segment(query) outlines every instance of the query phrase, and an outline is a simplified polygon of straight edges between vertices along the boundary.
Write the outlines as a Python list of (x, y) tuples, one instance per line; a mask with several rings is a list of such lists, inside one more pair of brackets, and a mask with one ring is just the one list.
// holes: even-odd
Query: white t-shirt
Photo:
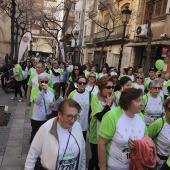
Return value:
[(88, 89), (89, 93), (92, 89), (93, 87), (93, 89), (92, 94), (95, 95), (99, 92), (99, 90), (97, 86), (95, 84), (94, 89), (93, 86), (91, 86), (87, 85), (86, 88), (87, 91)]
[(82, 128), (82, 131), (87, 131), (89, 126), (88, 120), (90, 104), (89, 101), (89, 92), (85, 90), (83, 93), (80, 93), (75, 90), (73, 91), (69, 94), (68, 98), (72, 99), (79, 103), (79, 104), (81, 107), (81, 111), (77, 120), (80, 124)]
[(149, 95), (147, 101), (145, 102), (147, 102), (146, 106), (144, 110), (144, 114), (147, 127), (148, 126), (154, 121), (160, 117), (161, 117), (161, 115), (163, 112), (162, 100), (160, 96), (158, 96), (155, 98), (153, 98), (153, 97)]
[(144, 89), (145, 89), (143, 84), (139, 85), (140, 84), (135, 83), (134, 88), (138, 89), (142, 89), (143, 95), (144, 93)]
[[(51, 70), (49, 70), (49, 73), (52, 77), (53, 84), (60, 82), (60, 75), (56, 76), (55, 76)], [(53, 68), (53, 70), (57, 73), (58, 71), (61, 75), (61, 69), (59, 68), (57, 69)]]
[(163, 127), (160, 133), (159, 134), (157, 140), (158, 138), (157, 145), (157, 152), (159, 155), (163, 155), (168, 156), (170, 155), (170, 125), (166, 122)]
[(60, 126), (58, 122), (57, 124), (57, 131), (59, 143), (59, 151), (57, 163), (57, 170), (65, 170), (67, 169), (76, 170), (77, 159), (78, 157), (79, 152), (79, 148), (77, 143), (75, 139), (71, 134), (72, 133), (68, 131), (71, 129), (65, 129)]
[(124, 112), (122, 113), (123, 109), (120, 113), (120, 108), (115, 108), (110, 111), (107, 114), (103, 119), (99, 130), (99, 135), (104, 138), (109, 140), (109, 142), (106, 146), (107, 158), (107, 169), (110, 170), (129, 170), (130, 155), (130, 151), (128, 143), (128, 141), (131, 137), (132, 140), (142, 139), (144, 136), (146, 128), (145, 123), (142, 119), (138, 114), (135, 114), (134, 118), (129, 118)]

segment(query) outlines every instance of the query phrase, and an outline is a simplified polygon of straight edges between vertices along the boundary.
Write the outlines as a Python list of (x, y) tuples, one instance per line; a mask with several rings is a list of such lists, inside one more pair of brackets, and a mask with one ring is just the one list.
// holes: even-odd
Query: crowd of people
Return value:
[[(10, 100), (16, 100), (19, 93), (18, 102), (22, 102), (25, 96), (27, 103), (30, 107), (30, 111), (29, 115), (32, 129), (30, 143), (30, 148), (25, 165), (25, 170), (29, 170), (38, 168), (52, 170), (63, 170), (67, 169), (72, 170), (84, 170), (88, 168), (88, 170), (98, 169), (103, 170), (119, 170), (138, 169), (142, 170), (149, 169), (166, 170), (170, 168), (170, 99), (168, 98), (170, 90), (170, 77), (169, 73), (162, 74), (161, 71), (156, 71), (154, 67), (149, 69), (149, 76), (144, 78), (143, 69), (138, 67), (135, 71), (132, 67), (123, 68), (121, 73), (119, 74), (115, 67), (109, 67), (107, 63), (102, 66), (100, 71), (95, 65), (87, 63), (82, 66), (78, 63), (73, 65), (71, 59), (67, 62), (61, 62), (54, 58), (43, 59), (36, 57), (32, 57), (27, 59), (22, 63), (18, 64), (16, 60), (12, 60), (13, 66), (13, 74), (12, 76), (15, 80), (15, 94)], [(92, 155), (86, 168), (86, 159), (85, 142), (87, 139), (87, 131), (89, 131), (89, 141)]]

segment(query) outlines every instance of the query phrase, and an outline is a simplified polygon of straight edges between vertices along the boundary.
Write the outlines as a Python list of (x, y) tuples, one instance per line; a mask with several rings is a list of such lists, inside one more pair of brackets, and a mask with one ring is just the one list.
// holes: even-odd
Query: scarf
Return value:
[[(105, 107), (106, 106), (107, 98), (105, 98), (101, 92), (98, 92), (97, 96), (98, 96), (99, 101), (101, 105), (101, 106)], [(114, 102), (116, 107), (117, 105), (117, 104), (115, 100), (113, 100), (113, 103), (112, 101), (110, 108), (113, 104)]]

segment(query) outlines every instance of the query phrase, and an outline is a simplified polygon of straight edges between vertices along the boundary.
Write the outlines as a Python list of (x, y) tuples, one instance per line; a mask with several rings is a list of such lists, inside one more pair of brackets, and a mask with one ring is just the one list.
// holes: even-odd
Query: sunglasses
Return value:
[(80, 69), (75, 69), (73, 70), (78, 71)]
[(152, 87), (150, 88), (157, 90), (155, 89), (161, 90), (163, 88), (161, 87)]
[(89, 76), (89, 78), (97, 78), (94, 76)]
[(86, 85), (88, 83), (86, 82), (78, 82), (79, 85)]
[(42, 83), (48, 84), (48, 81), (39, 81)]
[(59, 63), (55, 63), (53, 64), (57, 64)]
[(144, 79), (141, 77), (136, 77), (136, 79)]
[(105, 88), (109, 90), (110, 89), (114, 89), (114, 86), (106, 86)]

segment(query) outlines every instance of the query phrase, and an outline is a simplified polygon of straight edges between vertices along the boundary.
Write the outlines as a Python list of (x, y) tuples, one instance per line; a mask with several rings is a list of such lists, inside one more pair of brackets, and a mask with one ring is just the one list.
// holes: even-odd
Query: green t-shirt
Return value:
[(18, 64), (16, 64), (13, 69), (14, 75), (17, 73), (20, 73), (18, 76), (14, 77), (16, 81), (23, 81), (22, 70), (21, 66)]
[(146, 133), (146, 135), (148, 134), (143, 114), (141, 113), (136, 114), (135, 113), (134, 118), (129, 118), (120, 107), (116, 107), (108, 112), (103, 118), (99, 129), (99, 136), (100, 136), (105, 139), (109, 141), (108, 142), (106, 146), (106, 157), (107, 169), (112, 169), (116, 170), (123, 169), (129, 169), (130, 153), (130, 149), (128, 143), (129, 138), (134, 139), (132, 140), (142, 139)]
[[(104, 107), (100, 101), (98, 97), (98, 95), (94, 95), (92, 98), (91, 105), (91, 109), (92, 111), (91, 116), (90, 127), (90, 131), (89, 142), (93, 144), (98, 144), (98, 133), (99, 127), (101, 122), (97, 119), (96, 114), (100, 112), (104, 109)], [(112, 108), (116, 107), (116, 105), (113, 101), (113, 103), (110, 108), (110, 109), (114, 109)]]

